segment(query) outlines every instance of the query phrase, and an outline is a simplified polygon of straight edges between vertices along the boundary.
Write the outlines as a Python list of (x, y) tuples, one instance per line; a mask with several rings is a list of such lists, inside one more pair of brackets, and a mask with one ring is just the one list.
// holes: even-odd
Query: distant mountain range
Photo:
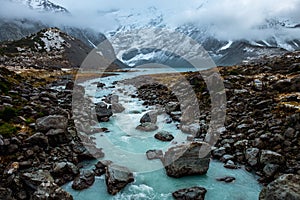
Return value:
[[(199, 27), (193, 24), (186, 24), (176, 27), (170, 27), (165, 20), (164, 13), (153, 6), (144, 10), (137, 10), (123, 11), (119, 10), (99, 11), (99, 14), (113, 19), (120, 25), (117, 29), (108, 32), (104, 34), (88, 28), (83, 28), (71, 27), (67, 25), (59, 26), (62, 31), (80, 40), (92, 49), (107, 38), (111, 41), (116, 53), (117, 58), (128, 65), (133, 67), (142, 64), (154, 62), (179, 67), (189, 65), (185, 60), (169, 52), (165, 52), (155, 49), (145, 48), (149, 42), (157, 43), (167, 39), (172, 44), (176, 44), (177, 38), (173, 38), (167, 35), (162, 31), (158, 31), (156, 36), (150, 35), (141, 35), (137, 34), (133, 36), (132, 32), (139, 29), (144, 30), (151, 27), (159, 29), (166, 28), (183, 34), (198, 42), (210, 55), (217, 65), (232, 65), (242, 63), (258, 57), (276, 55), (284, 53), (288, 51), (300, 50), (300, 40), (296, 39), (287, 40), (275, 35), (264, 40), (250, 40), (246, 38), (238, 40), (222, 40), (210, 34), (207, 27)], [(47, 28), (50, 26), (42, 22), (25, 19), (8, 19), (0, 18), (0, 41), (20, 39), (30, 34), (37, 32), (43, 28)], [(47, 0), (11, 0), (27, 6), (40, 12), (60, 13), (71, 14), (68, 10)], [(300, 28), (298, 23), (287, 23), (276, 20), (269, 20), (259, 29), (266, 29), (270, 28), (279, 29), (296, 29)]]

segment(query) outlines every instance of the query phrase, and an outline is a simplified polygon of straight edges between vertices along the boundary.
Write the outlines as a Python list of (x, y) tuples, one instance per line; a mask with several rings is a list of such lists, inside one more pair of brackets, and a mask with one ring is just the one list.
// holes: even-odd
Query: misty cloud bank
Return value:
[[(34, 20), (39, 20), (52, 26), (68, 25), (83, 28), (88, 27), (105, 33), (114, 30), (123, 25), (130, 25), (131, 22), (145, 23), (144, 26), (151, 21), (152, 16), (149, 12), (149, 7), (153, 7), (157, 8), (156, 13), (162, 15), (164, 26), (172, 28), (187, 24), (193, 24), (199, 27), (206, 27), (209, 34), (213, 35), (220, 39), (265, 39), (271, 36), (282, 37), (289, 39), (300, 39), (300, 28), (288, 28), (300, 23), (300, 0), (209, 0), (188, 0), (184, 1), (180, 0), (165, 1), (157, 0), (148, 1), (132, 0), (115, 0), (111, 1), (103, 0), (76, 1), (72, 0), (53, 0), (52, 2), (56, 3), (68, 9), (72, 15), (66, 15), (54, 13), (41, 13), (30, 9), (18, 4), (2, 0), (0, 10), (0, 17), (14, 19), (28, 18)], [(134, 13), (133, 17), (129, 13)], [(285, 27), (281, 26), (284, 22)]]

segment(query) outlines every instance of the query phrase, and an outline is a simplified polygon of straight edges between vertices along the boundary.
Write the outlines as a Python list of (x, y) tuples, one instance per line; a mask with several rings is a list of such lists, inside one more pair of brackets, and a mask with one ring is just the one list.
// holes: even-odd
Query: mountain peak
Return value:
[(65, 8), (56, 4), (53, 3), (48, 0), (10, 0), (10, 1), (22, 4), (30, 8), (31, 9), (36, 10), (41, 12), (45, 12), (62, 13), (69, 13), (69, 11)]

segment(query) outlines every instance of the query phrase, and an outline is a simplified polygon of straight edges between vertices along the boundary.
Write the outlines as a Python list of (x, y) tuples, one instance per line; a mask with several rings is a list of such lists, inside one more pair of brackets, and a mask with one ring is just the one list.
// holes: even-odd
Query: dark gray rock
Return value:
[(79, 176), (77, 176), (73, 182), (72, 187), (75, 190), (82, 190), (88, 188), (93, 185), (93, 184), (95, 180), (95, 176), (94, 172), (89, 170), (84, 170), (86, 171), (82, 171)]
[(104, 161), (98, 161), (98, 162), (95, 166), (95, 167), (94, 171), (96, 176), (100, 176), (104, 174), (105, 174), (106, 170), (106, 169), (108, 166), (108, 165), (112, 164), (112, 161), (106, 160), (102, 160)]
[(234, 177), (227, 176), (225, 177), (215, 179), (218, 181), (227, 182), (225, 183), (230, 183), (236, 180)]
[(226, 148), (225, 147), (221, 147), (212, 151), (212, 155), (217, 158), (221, 158), (225, 153), (226, 155)]
[(112, 106), (112, 112), (115, 113), (120, 113), (124, 111), (125, 109), (125, 107), (120, 103), (113, 103)]
[(266, 164), (264, 168), (263, 169), (264, 174), (268, 177), (271, 177), (275, 175), (275, 174), (278, 170), (280, 166), (276, 164)]
[(55, 183), (59, 185), (62, 185), (66, 183), (67, 182), (74, 180), (75, 176), (76, 178), (79, 173), (79, 170), (73, 163), (69, 162), (58, 162), (60, 163), (55, 163), (53, 169), (52, 173), (51, 173), (55, 180)]
[(270, 163), (273, 164), (283, 164), (285, 161), (284, 157), (282, 155), (272, 151), (268, 150), (262, 150), (260, 157), (260, 163), (265, 165)]
[(31, 198), (31, 200), (59, 200), (57, 199), (66, 200), (73, 200), (73, 198), (69, 193), (65, 191), (57, 185), (55, 183), (48, 181), (49, 182), (45, 182), (41, 183), (37, 190), (37, 191), (34, 192)]
[(136, 129), (139, 130), (147, 132), (154, 131), (158, 129), (158, 125), (157, 127), (155, 124), (148, 122), (144, 122), (146, 123), (143, 123), (137, 126)]
[(146, 123), (146, 122), (155, 124), (157, 121), (157, 115), (158, 115), (156, 111), (152, 111), (145, 113), (140, 120), (140, 122), (141, 124)]
[(24, 173), (21, 175), (21, 179), (24, 181), (27, 186), (28, 187), (34, 190), (37, 190), (38, 186), (42, 184), (44, 182), (49, 182), (47, 181), (54, 182), (54, 180), (49, 171), (37, 170), (39, 171), (28, 172)]
[(245, 153), (245, 157), (247, 162), (250, 166), (254, 166), (258, 164), (258, 158), (260, 150), (257, 148), (249, 148), (247, 149), (246, 149)]
[(165, 154), (162, 160), (166, 170), (168, 176), (175, 177), (181, 177), (191, 175), (201, 175), (205, 174), (208, 170), (210, 161), (210, 145), (204, 142), (192, 142), (190, 143), (176, 146), (169, 149)]
[(299, 175), (291, 174), (286, 174), (281, 176), (262, 189), (262, 190), (259, 196), (259, 200), (299, 200), (300, 198), (300, 177)]
[(95, 110), (97, 118), (99, 122), (105, 122), (109, 120), (109, 116), (110, 118), (113, 114), (111, 107), (112, 106), (109, 106), (103, 102), (98, 102), (100, 103), (95, 104)]
[(108, 166), (106, 172), (105, 177), (107, 188), (108, 193), (112, 195), (115, 195), (124, 188), (126, 187), (126, 185), (134, 181), (133, 173), (127, 168), (122, 166), (114, 165), (116, 164), (112, 164)]
[(174, 136), (168, 132), (166, 131), (161, 131), (157, 133), (156, 133), (154, 137), (159, 140), (164, 141), (172, 141), (174, 138)]
[(48, 145), (48, 138), (42, 133), (35, 133), (35, 134), (31, 136), (25, 140), (26, 143), (30, 143), (32, 145), (37, 145), (43, 147), (47, 147)]
[(190, 187), (192, 188), (181, 189), (172, 193), (172, 195), (175, 199), (180, 200), (203, 200), (205, 199), (205, 195), (207, 191), (205, 188), (201, 187)]
[(5, 200), (13, 200), (12, 193), (12, 191), (8, 188), (4, 188), (0, 187), (0, 199)]
[(51, 115), (49, 116), (43, 117), (36, 120), (36, 130), (44, 133), (48, 132), (51, 129), (57, 129), (66, 130), (68, 125), (68, 119), (65, 117), (61, 115)]

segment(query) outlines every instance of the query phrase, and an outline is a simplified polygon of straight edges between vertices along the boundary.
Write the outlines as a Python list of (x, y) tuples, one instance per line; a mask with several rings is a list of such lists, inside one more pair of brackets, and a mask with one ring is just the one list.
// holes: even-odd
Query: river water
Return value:
[[(86, 81), (82, 84), (86, 90), (86, 95), (90, 97), (94, 102), (99, 102), (104, 96), (112, 93), (119, 95), (119, 102), (126, 108), (124, 112), (115, 114), (111, 117), (109, 122), (99, 124), (100, 127), (108, 128), (109, 133), (99, 133), (94, 135), (98, 146), (102, 148), (105, 155), (104, 160), (111, 160), (115, 163), (127, 167), (134, 172), (135, 177), (135, 181), (129, 185), (117, 195), (112, 196), (107, 193), (104, 176), (96, 177), (96, 181), (91, 188), (81, 191), (76, 191), (71, 188), (72, 182), (63, 186), (64, 189), (72, 194), (75, 200), (165, 200), (172, 199), (172, 192), (184, 188), (196, 186), (205, 187), (207, 191), (205, 199), (210, 200), (253, 200), (258, 198), (261, 187), (256, 180), (256, 176), (242, 169), (232, 170), (224, 168), (222, 163), (212, 160), (208, 171), (206, 175), (198, 176), (190, 176), (182, 178), (172, 178), (167, 176), (163, 167), (159, 160), (146, 160), (145, 152), (150, 149), (161, 149), (165, 151), (172, 145), (185, 142), (187, 135), (176, 128), (176, 123), (173, 122), (168, 124), (164, 121), (169, 117), (165, 114), (159, 115), (157, 123), (159, 129), (153, 132), (142, 132), (135, 129), (144, 113), (156, 108), (153, 107), (145, 107), (142, 102), (136, 98), (132, 98), (130, 94), (134, 94), (136, 89), (132, 86), (122, 84), (118, 84), (112, 89), (113, 82), (135, 77), (139, 75), (158, 73), (172, 72), (168, 69), (141, 69), (130, 72), (119, 73), (119, 75)], [(176, 138), (171, 142), (161, 142), (153, 137), (159, 130), (164, 130), (170, 132)], [(216, 178), (220, 178), (225, 176), (232, 176), (237, 179), (231, 183), (227, 183), (216, 181)], [(107, 84), (103, 89), (98, 89), (94, 83), (98, 81)], [(84, 168), (91, 169), (97, 161), (85, 163)], [(190, 69), (181, 68), (172, 71), (174, 72), (191, 71)]]

